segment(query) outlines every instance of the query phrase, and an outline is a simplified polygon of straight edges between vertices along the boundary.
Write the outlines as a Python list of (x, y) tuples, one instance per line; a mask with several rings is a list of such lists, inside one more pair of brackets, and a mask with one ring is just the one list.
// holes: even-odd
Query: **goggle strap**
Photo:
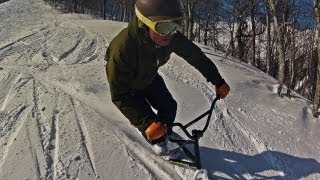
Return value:
[(141, 13), (137, 8), (136, 6), (135, 8), (135, 12), (138, 18), (139, 19), (149, 27), (153, 30), (155, 30), (155, 25), (156, 23), (146, 17), (141, 14)]

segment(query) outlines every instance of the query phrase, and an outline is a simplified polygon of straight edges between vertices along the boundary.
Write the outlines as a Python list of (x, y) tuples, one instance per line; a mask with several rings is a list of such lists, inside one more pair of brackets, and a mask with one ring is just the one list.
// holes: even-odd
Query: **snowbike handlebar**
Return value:
[[(209, 110), (204, 113), (192, 121), (185, 125), (183, 125), (180, 123), (173, 123), (173, 127), (176, 126), (180, 127), (187, 136), (189, 138), (193, 140), (195, 140), (200, 139), (203, 135), (203, 134), (207, 129), (209, 125), (209, 124), (212, 114), (214, 107), (218, 99), (219, 101), (220, 97), (221, 96), (217, 96), (213, 101)], [(188, 132), (187, 128), (189, 127), (200, 120), (201, 119), (207, 115), (208, 115), (208, 117), (205, 125), (202, 130), (193, 129), (192, 131), (192, 135)]]
[[(182, 148), (183, 152), (191, 159), (191, 162), (183, 160), (175, 159), (169, 159), (169, 161), (175, 164), (182, 165), (192, 166), (198, 168), (196, 169), (201, 169), (201, 162), (200, 155), (199, 140), (207, 129), (208, 128), (211, 117), (214, 107), (216, 103), (220, 98), (220, 96), (217, 96), (213, 101), (209, 110), (198, 117), (192, 121), (185, 125), (183, 125), (180, 123), (173, 123), (173, 127), (176, 126), (180, 127), (187, 136), (190, 140), (187, 140), (170, 139), (170, 141), (178, 144), (180, 148)], [(189, 127), (200, 120), (201, 119), (206, 116), (207, 114), (208, 116), (205, 126), (202, 130), (193, 129), (191, 134), (189, 133), (187, 129)], [(193, 144), (194, 146), (194, 154), (184, 146), (188, 144)]]

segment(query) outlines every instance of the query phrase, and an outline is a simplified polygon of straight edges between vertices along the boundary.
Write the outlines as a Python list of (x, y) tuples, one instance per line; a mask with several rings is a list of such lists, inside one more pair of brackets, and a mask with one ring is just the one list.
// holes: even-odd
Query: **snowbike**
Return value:
[[(179, 145), (179, 146), (187, 156), (188, 157), (190, 158), (191, 162), (183, 160), (175, 159), (169, 159), (168, 161), (174, 164), (178, 165), (189, 166), (197, 168), (198, 170), (202, 168), (201, 163), (199, 144), (199, 141), (207, 129), (211, 118), (214, 107), (216, 103), (220, 98), (218, 95), (213, 101), (209, 110), (187, 124), (185, 125), (180, 124), (182, 123), (175, 123), (174, 122), (173, 127), (177, 127), (181, 129), (189, 139), (185, 140), (170, 138), (169, 141), (170, 141)], [(191, 135), (187, 129), (192, 125), (200, 120), (206, 116), (208, 116), (207, 119), (206, 123), (203, 129), (202, 130), (196, 129), (191, 130)], [(187, 149), (186, 145), (187, 145), (189, 144), (193, 145), (194, 154), (189, 150)]]

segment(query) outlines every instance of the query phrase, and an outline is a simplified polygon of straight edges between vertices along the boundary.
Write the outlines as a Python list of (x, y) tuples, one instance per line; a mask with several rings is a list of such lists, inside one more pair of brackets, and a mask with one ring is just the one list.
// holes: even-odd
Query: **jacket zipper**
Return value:
[[(159, 57), (157, 56), (156, 55), (157, 67), (159, 67), (160, 61)], [(155, 46), (157, 50), (158, 51), (161, 47), (162, 46), (156, 45)]]

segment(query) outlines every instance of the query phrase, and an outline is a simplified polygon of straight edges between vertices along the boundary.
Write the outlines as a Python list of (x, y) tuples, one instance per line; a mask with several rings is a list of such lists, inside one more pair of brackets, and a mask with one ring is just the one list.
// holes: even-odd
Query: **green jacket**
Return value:
[(160, 47), (150, 40), (146, 34), (144, 29), (138, 21), (137, 18), (133, 18), (128, 27), (124, 29), (113, 39), (108, 48), (105, 56), (107, 62), (106, 71), (111, 93), (111, 97), (113, 102), (119, 109), (129, 120), (133, 125), (143, 132), (152, 122), (152, 117), (156, 117), (150, 106), (145, 99), (141, 99), (137, 96), (135, 96), (135, 92), (145, 88), (150, 84), (157, 73), (158, 68), (166, 63), (169, 59), (172, 52), (173, 52), (185, 59), (190, 64), (200, 71), (204, 77), (214, 85), (221, 84), (224, 82), (215, 65), (205, 55), (201, 50), (201, 49), (179, 32), (173, 38), (170, 45), (166, 47)]

